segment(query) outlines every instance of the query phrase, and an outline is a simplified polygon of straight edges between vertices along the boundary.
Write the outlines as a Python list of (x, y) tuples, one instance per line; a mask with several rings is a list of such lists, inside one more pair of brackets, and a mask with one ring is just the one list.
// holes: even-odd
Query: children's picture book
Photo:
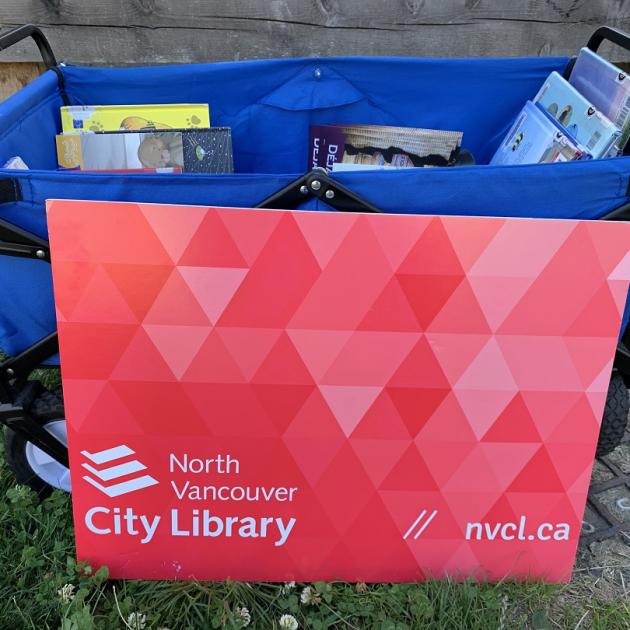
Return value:
[(62, 129), (63, 133), (78, 132), (136, 131), (195, 128), (200, 129), (210, 128), (209, 104), (156, 104), (154, 105), (105, 105), (83, 106), (61, 106), (61, 115)]
[(397, 168), (405, 168), (435, 166), (448, 166), (454, 164), (461, 145), (463, 133), (456, 131), (452, 131), (386, 126), (356, 125), (312, 125), (310, 129), (309, 162), (311, 168), (323, 167), (329, 172), (339, 163), (376, 167), (390, 166)]
[(630, 79), (624, 71), (587, 48), (582, 48), (578, 56), (568, 81), (586, 98), (621, 130), (621, 137), (618, 143), (618, 148), (623, 149), (630, 135)]
[(508, 165), (568, 161), (576, 160), (585, 157), (585, 153), (571, 137), (541, 108), (528, 100), (525, 106), (490, 162), (491, 165)]
[(580, 144), (595, 158), (604, 157), (617, 152), (616, 145), (622, 132), (602, 113), (598, 110), (557, 72), (552, 72), (532, 101), (541, 106)]
[(58, 163), (61, 168), (66, 168), (95, 171), (177, 168), (184, 172), (203, 173), (233, 173), (233, 157), (230, 127), (216, 127), (209, 129), (78, 134), (57, 135)]

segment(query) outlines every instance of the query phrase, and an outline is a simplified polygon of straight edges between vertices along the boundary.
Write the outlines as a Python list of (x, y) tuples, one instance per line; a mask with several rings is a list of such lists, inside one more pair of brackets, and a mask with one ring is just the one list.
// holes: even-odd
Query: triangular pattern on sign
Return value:
[(236, 243), (248, 266), (252, 265), (267, 244), (273, 232), (284, 216), (282, 212), (258, 212), (255, 216), (250, 213), (245, 213), (239, 208), (218, 208), (217, 214)]
[(612, 348), (616, 346), (617, 339), (608, 337), (580, 337), (565, 336), (563, 340), (571, 357), (574, 367), (578, 374), (583, 387), (588, 388), (603, 370), (610, 364), (610, 360), (612, 353)]
[(277, 329), (264, 329), (232, 328), (216, 327), (216, 331), (246, 379), (250, 380), (263, 362), (283, 331)]
[(520, 443), (525, 442), (530, 442), (539, 443), (541, 439), (535, 424), (521, 394), (518, 392), (490, 427), (481, 439), (484, 442)]
[(86, 434), (107, 435), (116, 430), (122, 435), (143, 435), (145, 427), (138, 422), (126, 404), (119, 396), (113, 384), (108, 382), (99, 394), (90, 410), (84, 416), (80, 422), (73, 425), (73, 428)]
[(530, 460), (540, 447), (540, 442), (485, 442), (479, 445), (479, 449), (483, 452), (488, 463), (500, 485), (503, 491), (510, 485)]
[(244, 268), (236, 268), (188, 267), (181, 266), (177, 268), (209, 319), (213, 324), (217, 322), (244, 279), (248, 270)]
[(446, 397), (450, 390), (447, 388), (417, 388), (387, 387), (387, 391), (409, 432), (411, 437), (415, 437)]
[(314, 388), (311, 394), (301, 407), (284, 433), (284, 437), (296, 437), (308, 439), (325, 439), (335, 443), (344, 442), (346, 438), (338, 422), (319, 389)]
[(401, 456), (411, 443), (410, 439), (392, 439), (384, 440), (376, 438), (358, 438), (353, 435), (350, 441), (350, 443), (355, 453), (362, 464), (374, 487), (379, 487), (390, 472), (400, 459)]
[[(507, 335), (563, 335), (566, 329), (566, 322), (574, 319), (575, 313), (583, 310), (601, 286), (603, 274), (597, 254), (587, 233), (578, 226), (555, 254), (502, 324), (497, 332)], [(574, 274), (575, 259), (579, 252), (581, 274)]]
[[(452, 276), (460, 278), (464, 276), (464, 271), (451, 242), (448, 234), (440, 217), (434, 217), (430, 219), (430, 223), (421, 233), (418, 239), (403, 262), (399, 266), (396, 274), (409, 275), (438, 276)], [(436, 251), (440, 251), (440, 256), (434, 256)]]
[(479, 440), (483, 436), (511, 401), (514, 395), (514, 390), (485, 390), (477, 389), (473, 390), (458, 388), (454, 390), (456, 397), (468, 420), (469, 425)]
[(453, 442), (447, 441), (443, 433), (441, 441), (425, 441), (421, 439), (422, 433), (415, 440), (416, 447), (429, 468), (434, 479), (440, 488), (453, 476), (460, 465), (475, 447), (475, 442), (462, 441), (460, 442)]
[(175, 376), (160, 352), (145, 330), (139, 327), (125, 350), (121, 355), (111, 374), (111, 379), (122, 381), (154, 381), (167, 382), (175, 380)]
[(424, 230), (432, 224), (432, 217), (415, 215), (399, 215), (396, 222), (386, 220), (380, 222), (375, 228), (374, 233), (379, 244), (392, 269), (397, 269), (408, 255), (411, 249), (421, 236)]
[(315, 389), (315, 385), (262, 384), (258, 385), (254, 384), (252, 388), (261, 405), (266, 412), (269, 418), (277, 428), (280, 434), (284, 433), (306, 401)]
[(208, 326), (193, 326), (159, 325), (143, 324), (144, 328), (175, 376), (181, 378), (212, 329)]
[[(601, 230), (597, 224), (593, 228), (590, 221), (586, 221), (584, 226), (593, 244), (605, 276), (610, 276), (619, 263), (624, 257), (628, 251), (628, 244), (627, 237), (622, 230), (615, 230), (605, 231)], [(624, 278), (627, 280), (630, 269), (630, 259), (629, 257), (627, 272)]]
[(407, 448), (391, 471), (379, 486), (379, 491), (398, 490), (403, 490), (416, 491), (420, 490), (431, 491), (437, 491), (438, 487), (434, 479), (428, 466), (421, 456), (413, 442)]
[(497, 497), (497, 492), (495, 488), (494, 490), (478, 487), (476, 491), (463, 490), (448, 490), (444, 488), (444, 483), (441, 486), (441, 493), (453, 516), (458, 523), (464, 524), (476, 521), (480, 521), (490, 508), (496, 503)]
[[(512, 523), (518, 526), (520, 523), (521, 514), (517, 514), (512, 506), (504, 494), (499, 496), (497, 501), (488, 511), (483, 517), (483, 523), (487, 526), (490, 524), (499, 524)], [(511, 531), (509, 535), (513, 535), (515, 533)], [(482, 533), (488, 535), (484, 532)]]
[[(217, 383), (184, 381), (180, 385), (208, 429), (210, 435), (220, 438), (246, 440), (255, 440), (273, 438), (278, 439), (280, 433), (275, 425), (267, 416), (253, 387), (249, 383), (221, 382)], [(251, 418), (256, 418), (256, 422), (251, 423)]]
[(97, 264), (95, 263), (68, 261), (57, 261), (56, 265), (59, 270), (59, 273), (68, 278), (68, 285), (67, 290), (60, 294), (55, 300), (55, 306), (65, 320), (71, 319), (71, 315), (76, 305), (81, 298), (84, 290), (91, 278), (97, 268)]
[(551, 441), (544, 446), (553, 462), (563, 462), (562, 466), (556, 465), (555, 470), (564, 490), (570, 488), (586, 471), (590, 472), (592, 467), (591, 462), (594, 457), (594, 445), (596, 434), (591, 436), (589, 441), (584, 440), (579, 444), (575, 440), (569, 443), (563, 443)]
[(484, 276), (493, 277), (498, 276), (532, 278), (539, 276), (559, 249), (566, 241), (575, 228), (575, 224), (568, 221), (546, 222), (544, 233), (536, 221), (519, 221), (506, 221), (476, 261), (467, 272), (468, 276)]
[(353, 432), (352, 438), (363, 439), (402, 440), (409, 440), (411, 436), (407, 427), (400, 416), (388, 393), (387, 389), (383, 389), (369, 408)]
[(373, 231), (369, 223), (362, 215), (354, 224), (340, 247), (322, 271), (290, 319), (289, 328), (333, 330), (355, 329), (365, 316), (392, 276), (392, 272)]
[[(534, 282), (534, 278), (525, 277), (489, 276), (469, 276), (468, 281), (482, 310), (486, 320), (492, 332), (496, 332), (515, 306), (523, 297)], [(497, 299), (498, 294), (501, 298)]]
[(138, 204), (138, 206), (174, 263), (176, 263), (190, 243), (200, 224), (209, 211), (207, 208), (194, 206), (173, 206), (158, 204)]
[(441, 222), (458, 258), (464, 270), (468, 271), (482, 253), (486, 250), (493, 239), (505, 224), (505, 220), (499, 219), (490, 222), (481, 217), (470, 217), (466, 223), (455, 217), (441, 216)]
[(444, 389), (449, 387), (449, 383), (426, 337), (422, 336), (417, 342), (405, 358), (396, 362), (399, 366), (388, 382), (388, 387), (416, 387)]
[[(314, 489), (319, 498), (320, 504), (331, 520), (336, 530), (340, 533), (344, 533), (353, 524), (360, 513), (370, 501), (375, 493), (375, 488), (350, 444), (347, 441), (337, 453), (318, 480)], [(342, 493), (337, 491), (341, 478), (347, 488), (352, 488), (352, 492)]]
[(594, 391), (590, 390), (586, 392), (586, 396), (596, 418), (602, 418), (606, 400), (607, 398), (607, 392), (603, 391)]
[(70, 314), (72, 320), (78, 322), (99, 322), (127, 324), (134, 324), (138, 321), (135, 315), (111, 278), (99, 264), (92, 274), (89, 280), (82, 289), (81, 295)]
[(155, 299), (145, 316), (144, 322), (150, 324), (195, 325), (210, 325), (210, 321), (185, 280), (178, 269), (174, 268)]
[(425, 336), (444, 373), (451, 384), (456, 383), (464, 372), (492, 336), (488, 334), (458, 334), (426, 332)]
[(564, 334), (569, 337), (577, 336), (579, 337), (608, 336), (611, 330), (618, 328), (620, 323), (620, 313), (616, 302), (607, 283), (604, 282), (599, 289), (593, 296), (578, 316), (570, 325), (566, 330)]
[(625, 308), (628, 294), (627, 289), (627, 282), (624, 280), (616, 280), (608, 279), (608, 286), (614, 300), (619, 314), (623, 315)]
[(588, 398), (588, 393), (580, 395), (578, 400), (564, 416), (560, 416), (553, 424), (553, 429), (549, 431), (545, 441), (547, 445), (558, 443), (561, 444), (591, 444), (599, 435), (601, 416), (596, 416)]
[(481, 487), (486, 491), (493, 491), (497, 493), (502, 491), (501, 484), (497, 477), (487, 454), (481, 445), (477, 444), (470, 451), (465, 458), (460, 462), (453, 474), (441, 487), (442, 492), (467, 492), (476, 493)]
[(63, 386), (68, 400), (64, 402), (64, 409), (70, 426), (76, 431), (80, 430), (82, 423), (103, 390), (107, 385), (106, 379), (82, 379), (64, 378)]
[(521, 391), (521, 395), (530, 413), (537, 430), (544, 442), (554, 430), (578, 403), (583, 394), (578, 391)]
[(336, 229), (331, 230), (329, 225), (320, 221), (316, 213), (308, 212), (302, 212), (295, 215), (296, 222), (303, 234), (305, 239), (318, 262), (320, 267), (324, 269), (358, 219), (358, 215), (354, 214), (346, 215), (341, 215), (335, 226)]
[(89, 347), (91, 357), (98, 357), (98, 361), (93, 360), (81, 363), (77, 368), (71, 364), (64, 366), (63, 378), (108, 379), (113, 371), (132, 338), (138, 329), (138, 325), (64, 322), (59, 321), (58, 326), (60, 342), (64, 347), (66, 352), (72, 354), (84, 354)]
[(553, 391), (579, 391), (581, 387), (580, 380), (573, 361), (565, 344), (562, 336), (554, 335), (497, 335), (496, 339), (516, 384), (518, 388), (524, 391), (544, 390)]
[[(455, 333), (483, 334), (490, 333), (490, 327), (467, 278), (464, 278), (457, 286), (447, 301), (432, 321), (428, 327), (428, 331)], [(466, 317), (461, 317), (462, 312), (466, 312)]]
[(288, 329), (287, 333), (315, 381), (320, 381), (353, 333), (349, 330), (312, 330)]
[(358, 325), (356, 330), (380, 330), (403, 331), (418, 331), (418, 321), (401, 287), (398, 279), (394, 276), (384, 288)]
[(414, 559), (407, 545), (379, 545), (374, 539), (367, 537), (363, 534), (365, 523), (370, 523), (384, 540), (400, 540), (400, 532), (389, 511), (383, 502), (379, 494), (375, 493), (364, 509), (358, 515), (342, 539), (344, 545), (350, 552), (355, 562), (366, 556), (370, 558), (370, 566), (362, 576), (369, 582), (377, 582), (384, 573), (394, 576), (398, 573), (392, 567), (413, 567), (413, 575), (411, 579), (414, 581), (423, 579), (424, 575)]
[(535, 453), (509, 487), (506, 491), (513, 492), (563, 492), (565, 489), (558, 475), (554, 464), (546, 447), (543, 444)]
[(360, 386), (336, 386), (320, 385), (319, 388), (323, 396), (346, 436), (348, 438), (355, 428), (382, 390), (382, 387)]
[(139, 321), (143, 320), (169, 277), (173, 270), (173, 266), (160, 265), (106, 264), (102, 266), (116, 285), (121, 294)]
[[(111, 385), (144, 433), (150, 435), (158, 435), (165, 440), (168, 436), (180, 438), (186, 436), (207, 436), (209, 428), (195, 408), (182, 385), (175, 382), (152, 382), (123, 380), (119, 381), (112, 380)], [(186, 422), (177, 421), (184, 417)]]
[(426, 330), (434, 319), (442, 309), (458, 286), (462, 281), (462, 276), (452, 275), (414, 275), (397, 272), (396, 277), (420, 325), (421, 330)]
[(518, 388), (511, 373), (508, 365), (495, 338), (490, 338), (487, 343), (479, 352), (455, 385), (455, 389), (466, 389), (470, 390), (483, 389), (501, 390), (516, 392)]
[(444, 443), (445, 436), (449, 436), (449, 441), (453, 443), (462, 443), (475, 444), (478, 440), (470, 425), (469, 421), (453, 391), (448, 391), (437, 407), (419, 432), (416, 438), (417, 443)]
[(626, 280), (630, 275), (630, 251), (609, 275), (609, 280)]
[(313, 379), (298, 352), (287, 334), (283, 331), (254, 375), (251, 379), (252, 383), (269, 384), (279, 383), (288, 384), (313, 384)]
[(247, 264), (236, 244), (216, 210), (211, 208), (207, 211), (200, 224), (190, 239), (183, 253), (177, 262), (180, 266), (217, 268), (224, 267), (246, 268)]
[(596, 391), (607, 392), (609, 388), (611, 375), (614, 362), (614, 358), (607, 363), (588, 386), (586, 391)]
[(206, 337), (194, 357), (181, 377), (185, 381), (204, 383), (245, 383), (246, 379), (233, 357), (228, 350), (216, 330), (212, 330)]
[(354, 385), (381, 386), (389, 380), (394, 372), (416, 344), (420, 337), (420, 333), (413, 332), (355, 331), (349, 339), (324, 375), (320, 382), (327, 385)]
[[(292, 216), (287, 213), (282, 213), (281, 218), (234, 297), (220, 318), (219, 326), (242, 327), (285, 328), (307, 296), (312, 292), (312, 286), (320, 276), (321, 270), (312, 252)], [(287, 259), (287, 251), (290, 251), (290, 260)]]

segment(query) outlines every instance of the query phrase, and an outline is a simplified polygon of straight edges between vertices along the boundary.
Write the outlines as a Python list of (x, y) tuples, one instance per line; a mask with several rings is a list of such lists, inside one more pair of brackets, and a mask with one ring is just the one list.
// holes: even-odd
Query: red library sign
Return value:
[(630, 275), (630, 224), (581, 221), (301, 212), (53, 200), (48, 211), (69, 443), (78, 558), (109, 567), (114, 578), (409, 581), (438, 577), (569, 579)]

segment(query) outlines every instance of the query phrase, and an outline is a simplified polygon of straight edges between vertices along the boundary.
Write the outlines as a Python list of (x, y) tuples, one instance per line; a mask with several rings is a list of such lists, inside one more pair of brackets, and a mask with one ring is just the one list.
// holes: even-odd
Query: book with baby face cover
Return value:
[(202, 173), (233, 173), (233, 158), (230, 128), (222, 127), (208, 129), (80, 134), (57, 135), (58, 161), (60, 168), (100, 171), (174, 168), (183, 172)]

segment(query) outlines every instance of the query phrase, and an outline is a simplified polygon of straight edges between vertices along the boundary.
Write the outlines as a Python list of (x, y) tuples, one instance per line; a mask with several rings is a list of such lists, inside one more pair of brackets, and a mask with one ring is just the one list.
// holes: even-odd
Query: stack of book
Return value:
[(630, 134), (630, 81), (621, 70), (585, 47), (580, 52), (568, 81), (555, 72), (550, 75), (532, 101), (528, 101), (491, 160), (492, 165), (554, 162), (598, 158), (615, 157), (621, 153)]
[(61, 108), (62, 133), (56, 137), (59, 168), (87, 171), (184, 173), (233, 173), (233, 155), (230, 129), (226, 127), (211, 127), (208, 104), (161, 104), (152, 105), (67, 106)]

